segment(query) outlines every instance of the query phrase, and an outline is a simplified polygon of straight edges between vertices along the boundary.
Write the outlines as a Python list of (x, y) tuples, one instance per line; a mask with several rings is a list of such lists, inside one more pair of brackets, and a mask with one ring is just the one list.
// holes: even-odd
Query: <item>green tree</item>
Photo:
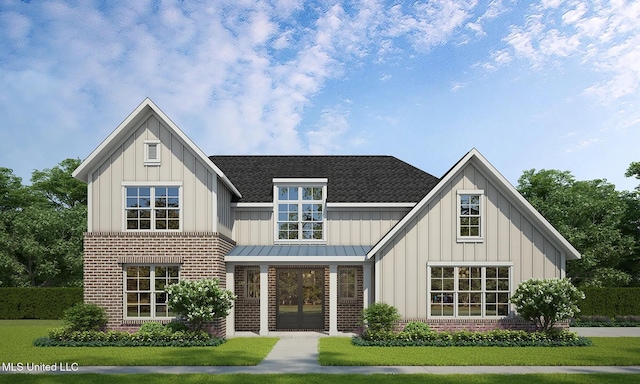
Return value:
[(533, 322), (539, 331), (549, 331), (559, 321), (571, 318), (580, 311), (577, 305), (579, 301), (584, 299), (585, 295), (570, 283), (569, 279), (531, 279), (520, 283), (514, 294), (510, 299), (511, 303), (515, 304), (518, 314), (524, 318)]
[(82, 242), (83, 234), (86, 230), (86, 185), (72, 178), (71, 174), (79, 164), (79, 160), (67, 159), (54, 168), (41, 171), (33, 171), (32, 186), (24, 186), (21, 179), (17, 177), (8, 168), (0, 168), (0, 286), (78, 286), (82, 284)]
[(169, 297), (168, 302), (169, 307), (176, 313), (184, 317), (192, 326), (194, 330), (198, 331), (202, 330), (205, 322), (215, 319), (227, 316), (233, 306), (233, 303), (236, 298), (230, 291), (220, 287), (218, 279), (204, 279), (196, 281), (183, 280), (176, 284), (172, 284), (165, 287), (165, 290)]
[(576, 285), (603, 286), (627, 286), (632, 282), (633, 272), (628, 266), (639, 261), (635, 252), (635, 239), (622, 231), (623, 219), (628, 208), (621, 193), (615, 190), (615, 186), (603, 180), (577, 181), (570, 173), (554, 170), (524, 171), (518, 183), (518, 190), (582, 255), (581, 259), (568, 262), (568, 274)]

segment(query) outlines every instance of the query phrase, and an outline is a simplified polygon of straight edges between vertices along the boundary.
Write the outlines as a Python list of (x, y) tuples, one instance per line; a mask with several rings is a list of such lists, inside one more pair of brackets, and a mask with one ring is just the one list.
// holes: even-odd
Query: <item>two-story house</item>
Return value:
[(275, 330), (317, 330), (334, 334), (356, 330), (361, 311), (371, 303), (381, 301), (396, 306), (405, 320), (422, 320), (437, 328), (518, 328), (526, 325), (515, 317), (508, 299), (521, 281), (531, 278), (559, 278), (565, 275), (566, 261), (581, 256), (475, 148), (466, 154), (440, 179), (390, 156), (206, 156), (150, 99), (145, 100), (90, 154), (73, 175), (88, 184), (88, 227), (84, 247), (84, 301), (97, 303), (107, 309), (110, 329), (133, 329), (146, 321), (168, 321), (174, 316), (166, 304), (165, 285), (182, 279), (217, 278), (238, 296), (231, 314), (214, 325), (220, 333), (230, 335), (237, 331), (253, 331), (263, 335)]

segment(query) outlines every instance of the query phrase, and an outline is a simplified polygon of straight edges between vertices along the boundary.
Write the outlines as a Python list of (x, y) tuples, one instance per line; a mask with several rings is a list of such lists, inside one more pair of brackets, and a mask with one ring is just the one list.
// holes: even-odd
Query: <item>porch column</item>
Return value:
[(363, 309), (366, 309), (371, 304), (372, 282), (372, 264), (364, 264), (363, 267)]
[(261, 336), (265, 336), (269, 334), (268, 325), (268, 308), (269, 302), (268, 279), (268, 265), (260, 265), (260, 329), (259, 333)]
[[(235, 265), (231, 265), (227, 264), (226, 267), (226, 289), (230, 291), (234, 295), (235, 278), (234, 277)], [(234, 336), (235, 332), (235, 304), (234, 307), (230, 310), (229, 314), (226, 318), (226, 337)]]
[(337, 273), (337, 265), (333, 264), (329, 266), (330, 277), (329, 284), (329, 302), (330, 306), (329, 311), (329, 335), (338, 335), (337, 324), (337, 309), (338, 289), (337, 284), (338, 280)]

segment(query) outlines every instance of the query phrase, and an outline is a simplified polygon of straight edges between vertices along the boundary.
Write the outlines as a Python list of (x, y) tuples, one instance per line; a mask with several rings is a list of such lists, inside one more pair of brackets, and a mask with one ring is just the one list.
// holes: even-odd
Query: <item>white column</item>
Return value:
[(337, 285), (338, 281), (337, 272), (337, 265), (333, 264), (329, 266), (330, 275), (329, 288), (330, 307), (329, 312), (329, 335), (338, 335), (337, 324), (337, 311), (338, 289)]
[[(226, 267), (226, 289), (230, 291), (233, 294), (235, 294), (234, 289), (235, 284), (234, 273), (235, 269), (235, 265), (231, 265), (227, 264)], [(230, 310), (229, 314), (226, 318), (226, 335), (227, 337), (235, 335), (235, 304), (234, 307)]]
[(379, 261), (377, 253), (374, 257), (374, 272), (375, 276), (374, 285), (374, 303), (380, 302), (381, 300), (381, 262), (379, 262)]
[(371, 303), (372, 298), (371, 294), (373, 289), (372, 288), (372, 264), (364, 264), (363, 267), (363, 309), (366, 309)]
[(260, 329), (259, 333), (261, 336), (265, 336), (269, 334), (268, 325), (268, 306), (269, 302), (268, 287), (268, 265), (260, 265)]

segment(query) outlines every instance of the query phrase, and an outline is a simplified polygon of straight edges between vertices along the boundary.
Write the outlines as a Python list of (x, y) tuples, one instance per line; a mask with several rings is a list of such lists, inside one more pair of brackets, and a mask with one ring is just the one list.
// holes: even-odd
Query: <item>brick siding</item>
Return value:
[[(160, 263), (181, 265), (181, 279), (194, 280), (205, 278), (219, 278), (222, 287), (226, 287), (226, 273), (224, 257), (235, 245), (233, 241), (218, 233), (204, 232), (191, 233), (157, 232), (116, 232), (112, 233), (95, 232), (84, 234), (84, 301), (97, 304), (106, 310), (108, 317), (107, 329), (135, 331), (144, 320), (124, 320), (123, 270), (125, 264), (143, 264)], [(210, 330), (222, 336), (225, 336), (225, 319), (219, 319), (207, 325)]]
[(360, 320), (364, 303), (363, 298), (363, 270), (362, 266), (340, 266), (338, 271), (343, 268), (354, 268), (356, 271), (356, 298), (348, 300), (338, 298), (337, 309), (337, 330), (341, 332), (355, 332), (361, 327)]
[[(403, 329), (406, 324), (412, 321), (424, 322), (429, 325), (432, 330), (437, 332), (444, 331), (459, 331), (463, 330), (472, 331), (486, 331), (498, 329), (519, 330), (534, 331), (535, 327), (533, 323), (518, 317), (513, 318), (493, 319), (432, 319), (403, 319), (398, 325), (398, 329)], [(568, 329), (569, 325), (569, 321), (564, 321), (556, 324), (555, 328), (562, 329)]]
[(258, 332), (260, 329), (260, 301), (255, 299), (250, 299), (246, 298), (246, 269), (259, 269), (259, 266), (236, 266), (234, 272), (234, 278), (235, 282), (234, 287), (234, 292), (237, 297), (234, 306), (235, 331), (247, 331)]

